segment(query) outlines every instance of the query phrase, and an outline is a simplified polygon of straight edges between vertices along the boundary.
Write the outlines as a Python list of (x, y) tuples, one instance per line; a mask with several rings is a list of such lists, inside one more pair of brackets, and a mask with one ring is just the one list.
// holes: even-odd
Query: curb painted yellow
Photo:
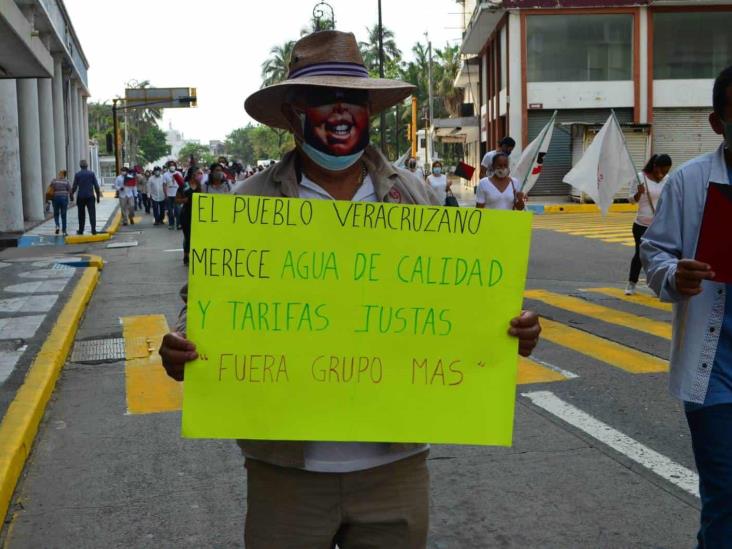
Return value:
[[(544, 206), (544, 214), (577, 213), (600, 213), (600, 208), (594, 204), (554, 204)], [(610, 207), (609, 212), (614, 213), (622, 213), (637, 212), (637, 205), (629, 204), (615, 204)]]
[(88, 259), (89, 267), (95, 267), (101, 271), (104, 267), (105, 263), (103, 259), (99, 256), (94, 254), (84, 254)]
[(17, 391), (0, 424), (0, 517), (5, 517), (17, 483), (31, 450), (35, 436), (58, 377), (73, 343), (79, 322), (96, 286), (100, 273), (97, 267), (86, 267), (81, 277), (69, 299), (57, 319), (53, 328), (30, 367), (22, 386)]
[(117, 210), (107, 231), (98, 233), (94, 235), (70, 235), (65, 238), (65, 244), (78, 244), (100, 242), (108, 240), (118, 231), (121, 223), (121, 212)]

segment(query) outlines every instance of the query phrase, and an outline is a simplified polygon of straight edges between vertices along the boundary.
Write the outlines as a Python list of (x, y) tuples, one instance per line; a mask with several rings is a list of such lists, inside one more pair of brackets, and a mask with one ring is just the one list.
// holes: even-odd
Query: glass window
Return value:
[(681, 13), (658, 13), (653, 15), (654, 31), (654, 79), (713, 79), (731, 62), (732, 56), (732, 12), (685, 12)]
[(604, 15), (535, 15), (527, 17), (527, 78), (529, 82), (618, 81), (632, 80), (632, 34), (633, 16), (629, 14)]

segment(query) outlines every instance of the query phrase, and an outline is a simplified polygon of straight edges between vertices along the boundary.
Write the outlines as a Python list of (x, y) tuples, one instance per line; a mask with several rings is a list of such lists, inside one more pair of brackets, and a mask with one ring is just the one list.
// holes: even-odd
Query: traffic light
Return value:
[(196, 107), (197, 105), (197, 89), (195, 88), (190, 88), (190, 98), (189, 107)]

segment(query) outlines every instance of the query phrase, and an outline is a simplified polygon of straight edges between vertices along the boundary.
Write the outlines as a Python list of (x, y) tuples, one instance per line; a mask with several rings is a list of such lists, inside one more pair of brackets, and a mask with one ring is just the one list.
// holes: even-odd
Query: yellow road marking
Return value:
[(628, 234), (632, 235), (632, 233), (622, 226), (621, 228), (613, 228), (591, 229), (580, 230), (572, 229), (558, 229), (558, 232), (561, 232), (573, 235), (574, 236), (584, 236), (604, 234)]
[(127, 411), (131, 414), (144, 414), (177, 411), (182, 407), (182, 385), (167, 376), (162, 366), (161, 359), (157, 352), (160, 346), (162, 338), (169, 330), (167, 322), (163, 315), (122, 317), (126, 359), (125, 367)]
[(566, 381), (567, 378), (561, 374), (534, 361), (529, 358), (519, 357), (518, 370), (517, 385)]
[(541, 321), (542, 329), (542, 338), (553, 343), (560, 345), (615, 367), (634, 374), (658, 373), (668, 371), (668, 363), (657, 357), (619, 344), (542, 317)]
[(623, 290), (618, 288), (589, 288), (585, 289), (582, 289), (583, 292), (590, 292), (605, 295), (628, 302), (664, 311), (672, 312), (672, 304), (662, 302), (656, 297), (644, 294), (637, 294), (629, 296), (625, 295)]
[(525, 292), (525, 297), (543, 302), (549, 305), (562, 309), (600, 320), (607, 323), (614, 324), (667, 339), (671, 339), (671, 324), (644, 318), (580, 299), (543, 290), (530, 290)]

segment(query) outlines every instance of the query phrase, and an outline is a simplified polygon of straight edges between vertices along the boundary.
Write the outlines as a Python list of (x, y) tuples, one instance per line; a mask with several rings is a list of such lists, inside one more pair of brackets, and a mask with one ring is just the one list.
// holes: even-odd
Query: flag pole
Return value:
[(546, 125), (542, 131), (541, 139), (539, 143), (536, 154), (532, 160), (529, 166), (529, 170), (524, 177), (522, 182), (520, 191), (522, 192), (525, 187), (528, 178), (533, 170), (534, 165), (539, 155), (545, 138), (549, 128), (553, 125), (557, 115), (558, 111), (555, 110), (550, 120), (549, 124)]
[(612, 115), (615, 122), (620, 132), (620, 134), (623, 140), (623, 144), (634, 171), (638, 185), (643, 185), (638, 174), (638, 171), (633, 160), (632, 156), (629, 151), (625, 137), (615, 112), (614, 109), (611, 109)]

